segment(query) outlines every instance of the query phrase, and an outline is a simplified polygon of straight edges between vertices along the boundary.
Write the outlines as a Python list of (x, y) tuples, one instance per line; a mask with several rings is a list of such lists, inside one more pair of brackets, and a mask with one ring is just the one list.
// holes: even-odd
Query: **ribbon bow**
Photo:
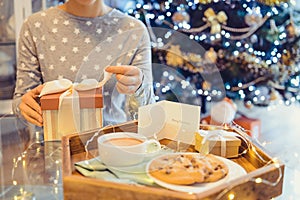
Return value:
[(208, 23), (210, 24), (211, 28), (211, 34), (221, 33), (221, 24), (226, 24), (228, 18), (225, 12), (223, 11), (218, 12), (218, 14), (216, 14), (212, 8), (208, 8), (204, 13), (204, 17), (205, 16)]
[[(44, 96), (44, 95), (57, 93), (64, 92), (59, 96), (58, 116), (58, 120), (57, 124), (58, 128), (58, 135), (64, 135), (81, 131), (80, 124), (80, 107), (79, 96), (78, 91), (85, 91), (97, 88), (103, 86), (95, 79), (86, 79), (79, 83), (74, 83), (67, 79), (60, 79), (58, 80), (50, 81), (45, 83), (43, 88), (39, 96), (40, 97)], [(63, 123), (67, 121), (69, 123)]]

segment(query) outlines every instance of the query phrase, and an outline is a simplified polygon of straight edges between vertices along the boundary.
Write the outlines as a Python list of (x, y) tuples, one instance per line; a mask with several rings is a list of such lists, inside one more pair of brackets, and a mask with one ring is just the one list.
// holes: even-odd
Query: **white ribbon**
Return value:
[(221, 143), (221, 156), (224, 157), (226, 156), (226, 141), (228, 140), (232, 140), (238, 138), (236, 137), (240, 137), (240, 135), (234, 132), (230, 132), (223, 130), (207, 130), (209, 131), (204, 130), (200, 130), (199, 132), (203, 138), (202, 142), (202, 146), (209, 140), (220, 141)]
[(84, 91), (98, 88), (100, 83), (95, 79), (86, 79), (79, 83), (74, 83), (67, 79), (60, 79), (52, 81), (45, 83), (43, 88), (39, 96), (63, 92), (59, 98), (58, 113), (58, 131), (57, 129), (59, 135), (64, 135), (72, 133), (80, 132), (80, 108), (79, 95), (77, 91)]

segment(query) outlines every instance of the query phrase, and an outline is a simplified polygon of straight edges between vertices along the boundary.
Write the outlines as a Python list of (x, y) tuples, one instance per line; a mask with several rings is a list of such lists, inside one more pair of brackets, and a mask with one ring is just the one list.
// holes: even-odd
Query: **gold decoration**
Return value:
[(277, 92), (273, 89), (272, 88), (270, 95), (270, 100), (273, 101), (274, 101), (278, 99), (278, 92)]
[(207, 51), (206, 51), (204, 56), (206, 61), (210, 63), (216, 63), (217, 61), (218, 56), (213, 47), (209, 47), (211, 48)]
[(207, 4), (212, 2), (212, 0), (197, 0), (199, 1), (196, 0), (195, 3)]
[(297, 36), (298, 34), (297, 35), (297, 30), (294, 24), (295, 23), (289, 23), (286, 27), (288, 37), (291, 38), (293, 38)]
[(174, 24), (185, 23), (189, 23), (190, 21), (190, 17), (188, 13), (184, 10), (180, 10), (182, 11), (175, 12), (172, 17), (172, 20)]
[(279, 4), (288, 2), (288, 0), (257, 0), (260, 2), (267, 5), (273, 6), (274, 5), (278, 5)]
[(171, 45), (166, 55), (166, 59), (167, 65), (170, 65), (175, 67), (178, 66), (182, 66), (184, 63), (184, 58), (183, 60), (184, 55), (182, 53), (180, 49), (180, 45)]
[(203, 89), (206, 90), (210, 90), (211, 88), (211, 83), (210, 83), (207, 81), (203, 81), (202, 86)]
[(204, 17), (205, 16), (208, 23), (210, 24), (211, 28), (211, 34), (221, 33), (221, 24), (226, 24), (228, 18), (225, 12), (224, 11), (220, 11), (217, 15), (212, 8), (208, 8), (204, 13)]
[(293, 59), (291, 59), (291, 55), (290, 51), (286, 51), (283, 55), (282, 53), (282, 63), (285, 65), (290, 66), (292, 62)]
[(186, 56), (188, 56), (188, 61), (195, 63), (201, 62), (202, 60), (202, 59), (201, 55), (193, 53), (190, 53)]
[(247, 14), (246, 13), (245, 20), (246, 24), (251, 27), (256, 26), (260, 23), (262, 22), (263, 18), (262, 14), (260, 13), (260, 9), (257, 8), (259, 7), (254, 7), (256, 8), (252, 8), (252, 12)]

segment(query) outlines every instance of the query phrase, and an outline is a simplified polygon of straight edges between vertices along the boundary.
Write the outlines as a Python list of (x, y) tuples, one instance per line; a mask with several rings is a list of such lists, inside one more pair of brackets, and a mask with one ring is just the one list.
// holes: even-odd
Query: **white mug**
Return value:
[(145, 136), (130, 132), (119, 132), (115, 133), (111, 133), (105, 134), (97, 138), (98, 144), (98, 149), (100, 158), (103, 163), (108, 166), (128, 166), (138, 164), (144, 161), (148, 154), (155, 152), (161, 149), (160, 143), (156, 140), (151, 139), (147, 139)]

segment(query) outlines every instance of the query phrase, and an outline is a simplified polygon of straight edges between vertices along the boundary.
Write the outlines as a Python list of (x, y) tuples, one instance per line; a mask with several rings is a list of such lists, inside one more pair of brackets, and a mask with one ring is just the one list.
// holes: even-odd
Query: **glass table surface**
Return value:
[(62, 159), (61, 158), (61, 141), (49, 141), (45, 142), (42, 137), (43, 133), (40, 131), (35, 131), (13, 116), (5, 117), (0, 118), (0, 167), (0, 199), (15, 200), (44, 199), (42, 200), (63, 199), (62, 175), (61, 168)]

